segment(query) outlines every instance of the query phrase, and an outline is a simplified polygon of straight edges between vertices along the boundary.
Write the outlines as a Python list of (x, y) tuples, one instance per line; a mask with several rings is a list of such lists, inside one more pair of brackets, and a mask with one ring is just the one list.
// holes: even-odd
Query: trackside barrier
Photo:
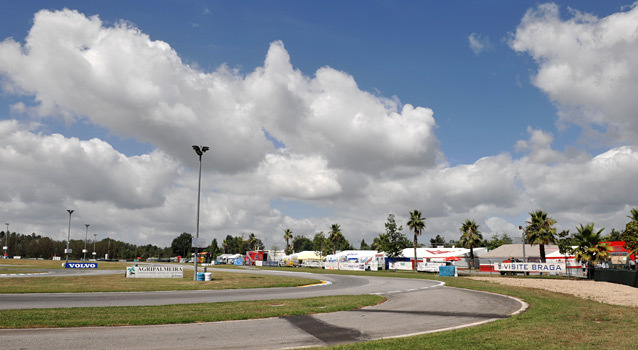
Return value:
[(621, 284), (638, 287), (638, 271), (629, 270), (623, 269), (602, 269), (598, 268), (594, 270), (594, 281), (602, 281)]

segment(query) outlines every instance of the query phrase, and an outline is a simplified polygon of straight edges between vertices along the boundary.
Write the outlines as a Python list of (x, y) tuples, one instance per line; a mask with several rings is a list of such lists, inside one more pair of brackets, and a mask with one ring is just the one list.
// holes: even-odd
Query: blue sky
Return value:
[[(638, 43), (631, 38), (606, 51), (603, 41), (586, 41), (593, 32), (610, 42), (623, 35), (622, 29), (604, 33), (605, 23), (620, 23), (619, 14), (636, 12), (629, 1), (563, 1), (552, 3), (521, 1), (420, 1), (244, 1), (240, 2), (178, 1), (32, 1), (3, 3), (0, 13), (0, 59), (0, 74), (4, 87), (0, 100), (0, 120), (5, 122), (5, 135), (28, 135), (55, 154), (66, 155), (61, 164), (78, 164), (67, 181), (63, 170), (48, 178), (47, 165), (36, 166), (37, 155), (14, 157), (9, 150), (22, 148), (8, 137), (4, 144), (4, 164), (18, 163), (17, 169), (0, 174), (0, 179), (13, 182), (27, 171), (29, 181), (42, 184), (52, 192), (15, 186), (0, 198), (0, 214), (26, 231), (62, 235), (64, 216), (55, 214), (56, 206), (86, 206), (77, 215), (110, 236), (138, 243), (169, 244), (175, 233), (192, 231), (191, 197), (194, 164), (188, 153), (189, 144), (212, 142), (213, 151), (228, 154), (205, 157), (204, 211), (211, 217), (201, 225), (212, 239), (256, 231), (268, 244), (282, 244), (281, 232), (286, 228), (309, 236), (339, 221), (350, 241), (370, 240), (382, 231), (386, 213), (396, 213), (400, 222), (410, 209), (421, 209), (429, 220), (430, 234), (456, 238), (459, 225), (466, 217), (476, 219), (485, 235), (513, 233), (532, 209), (544, 208), (566, 228), (592, 220), (606, 227), (622, 228), (629, 207), (636, 206), (635, 190), (622, 192), (623, 179), (603, 171), (607, 165), (623, 174), (635, 174), (635, 116), (613, 92), (635, 87), (633, 53)], [(122, 29), (122, 21), (137, 34), (115, 38), (134, 51), (142, 41), (166, 43), (182, 63), (156, 66), (124, 50), (91, 47), (101, 36), (89, 37), (85, 49), (115, 62), (103, 68), (114, 76), (125, 67), (129, 75), (111, 80), (70, 80), (61, 93), (49, 87), (73, 75), (73, 65), (49, 63), (64, 47), (62, 36), (85, 36), (91, 16), (98, 16), (101, 33)], [(95, 164), (95, 157), (107, 147), (124, 168), (113, 176), (91, 176), (84, 168), (102, 174), (115, 165)], [(560, 48), (545, 31), (524, 31), (530, 28), (552, 28), (569, 42), (584, 42), (580, 57)], [(34, 38), (33, 45), (41, 45), (42, 56), (29, 55), (25, 38), (38, 22), (58, 36)], [(204, 91), (217, 72), (224, 88), (204, 97), (211, 100), (195, 107), (196, 93)], [(161, 97), (153, 103), (135, 94), (134, 83), (147, 81)], [(184, 110), (205, 122), (192, 134), (179, 123)], [(326, 96), (336, 100), (337, 117), (315, 109)], [(612, 182), (620, 188), (601, 199), (594, 190)], [(608, 89), (593, 97), (587, 76), (597, 77), (601, 90)], [(231, 126), (214, 113), (220, 111), (238, 113)], [(59, 20), (37, 22), (34, 15), (43, 9)], [(8, 37), (20, 45), (24, 57), (12, 57)], [(163, 97), (174, 100), (170, 108), (156, 110)], [(269, 149), (263, 130), (279, 141)], [(418, 116), (401, 113), (404, 106), (416, 107)], [(283, 91), (279, 78), (296, 76)], [(595, 160), (602, 154), (613, 162), (604, 166)], [(77, 11), (78, 16), (60, 16), (64, 8)], [(199, 72), (208, 77), (190, 89)], [(387, 115), (383, 119), (373, 114), (385, 105)], [(613, 77), (614, 67), (620, 67), (624, 78)], [(386, 129), (377, 143), (369, 136)], [(569, 67), (572, 75), (560, 76), (560, 68)], [(33, 202), (42, 213), (24, 210)], [(396, 112), (405, 120), (386, 121)], [(266, 57), (272, 57), (272, 70), (265, 68)], [(357, 89), (341, 90), (350, 80)], [(52, 143), (48, 136), (60, 134), (62, 139)], [(299, 125), (296, 113), (307, 113)], [(90, 140), (100, 140), (87, 152)], [(65, 194), (56, 204), (53, 194)], [(43, 100), (54, 104), (41, 109)], [(563, 83), (582, 87), (573, 90)], [(125, 198), (127, 192), (140, 198)], [(589, 198), (600, 198), (596, 206)]]

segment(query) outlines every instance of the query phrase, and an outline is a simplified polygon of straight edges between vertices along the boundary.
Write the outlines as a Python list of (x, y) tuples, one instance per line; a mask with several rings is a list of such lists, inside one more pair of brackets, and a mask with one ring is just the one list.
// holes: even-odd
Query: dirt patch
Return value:
[(581, 298), (593, 300), (609, 304), (638, 307), (638, 288), (624, 285), (605, 282), (598, 282), (590, 280), (568, 280), (546, 279), (524, 278), (484, 277), (470, 277), (472, 279), (513, 286), (541, 289), (559, 293), (570, 294)]

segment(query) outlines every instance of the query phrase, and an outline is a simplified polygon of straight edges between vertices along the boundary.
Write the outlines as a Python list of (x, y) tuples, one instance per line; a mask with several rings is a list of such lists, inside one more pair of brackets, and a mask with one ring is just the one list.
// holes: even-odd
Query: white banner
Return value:
[(365, 270), (365, 264), (361, 263), (339, 263), (339, 270)]
[(179, 266), (151, 265), (136, 266), (128, 266), (126, 269), (126, 277), (129, 278), (183, 278), (183, 267)]
[(439, 272), (439, 268), (440, 266), (444, 266), (447, 264), (443, 263), (423, 262), (419, 262), (417, 265), (417, 271), (431, 272), (435, 272), (437, 273)]
[(389, 262), (388, 267), (389, 269), (404, 270), (412, 270), (412, 262), (410, 261), (399, 261), (395, 262)]
[(565, 263), (530, 263), (514, 262), (512, 263), (495, 263), (493, 268), (497, 271), (512, 272), (540, 272), (561, 273), (565, 272)]

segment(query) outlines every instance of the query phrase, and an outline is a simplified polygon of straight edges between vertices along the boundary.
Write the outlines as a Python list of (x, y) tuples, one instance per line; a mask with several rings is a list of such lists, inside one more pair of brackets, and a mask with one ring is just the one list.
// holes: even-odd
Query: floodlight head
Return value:
[(207, 146), (202, 146), (202, 152), (205, 152), (209, 150), (210, 148)]
[(199, 146), (195, 145), (192, 146), (192, 147), (195, 151), (197, 154), (197, 155), (201, 156), (203, 154), (202, 151), (201, 151)]
[(67, 210), (70, 215), (75, 211), (73, 210)]

